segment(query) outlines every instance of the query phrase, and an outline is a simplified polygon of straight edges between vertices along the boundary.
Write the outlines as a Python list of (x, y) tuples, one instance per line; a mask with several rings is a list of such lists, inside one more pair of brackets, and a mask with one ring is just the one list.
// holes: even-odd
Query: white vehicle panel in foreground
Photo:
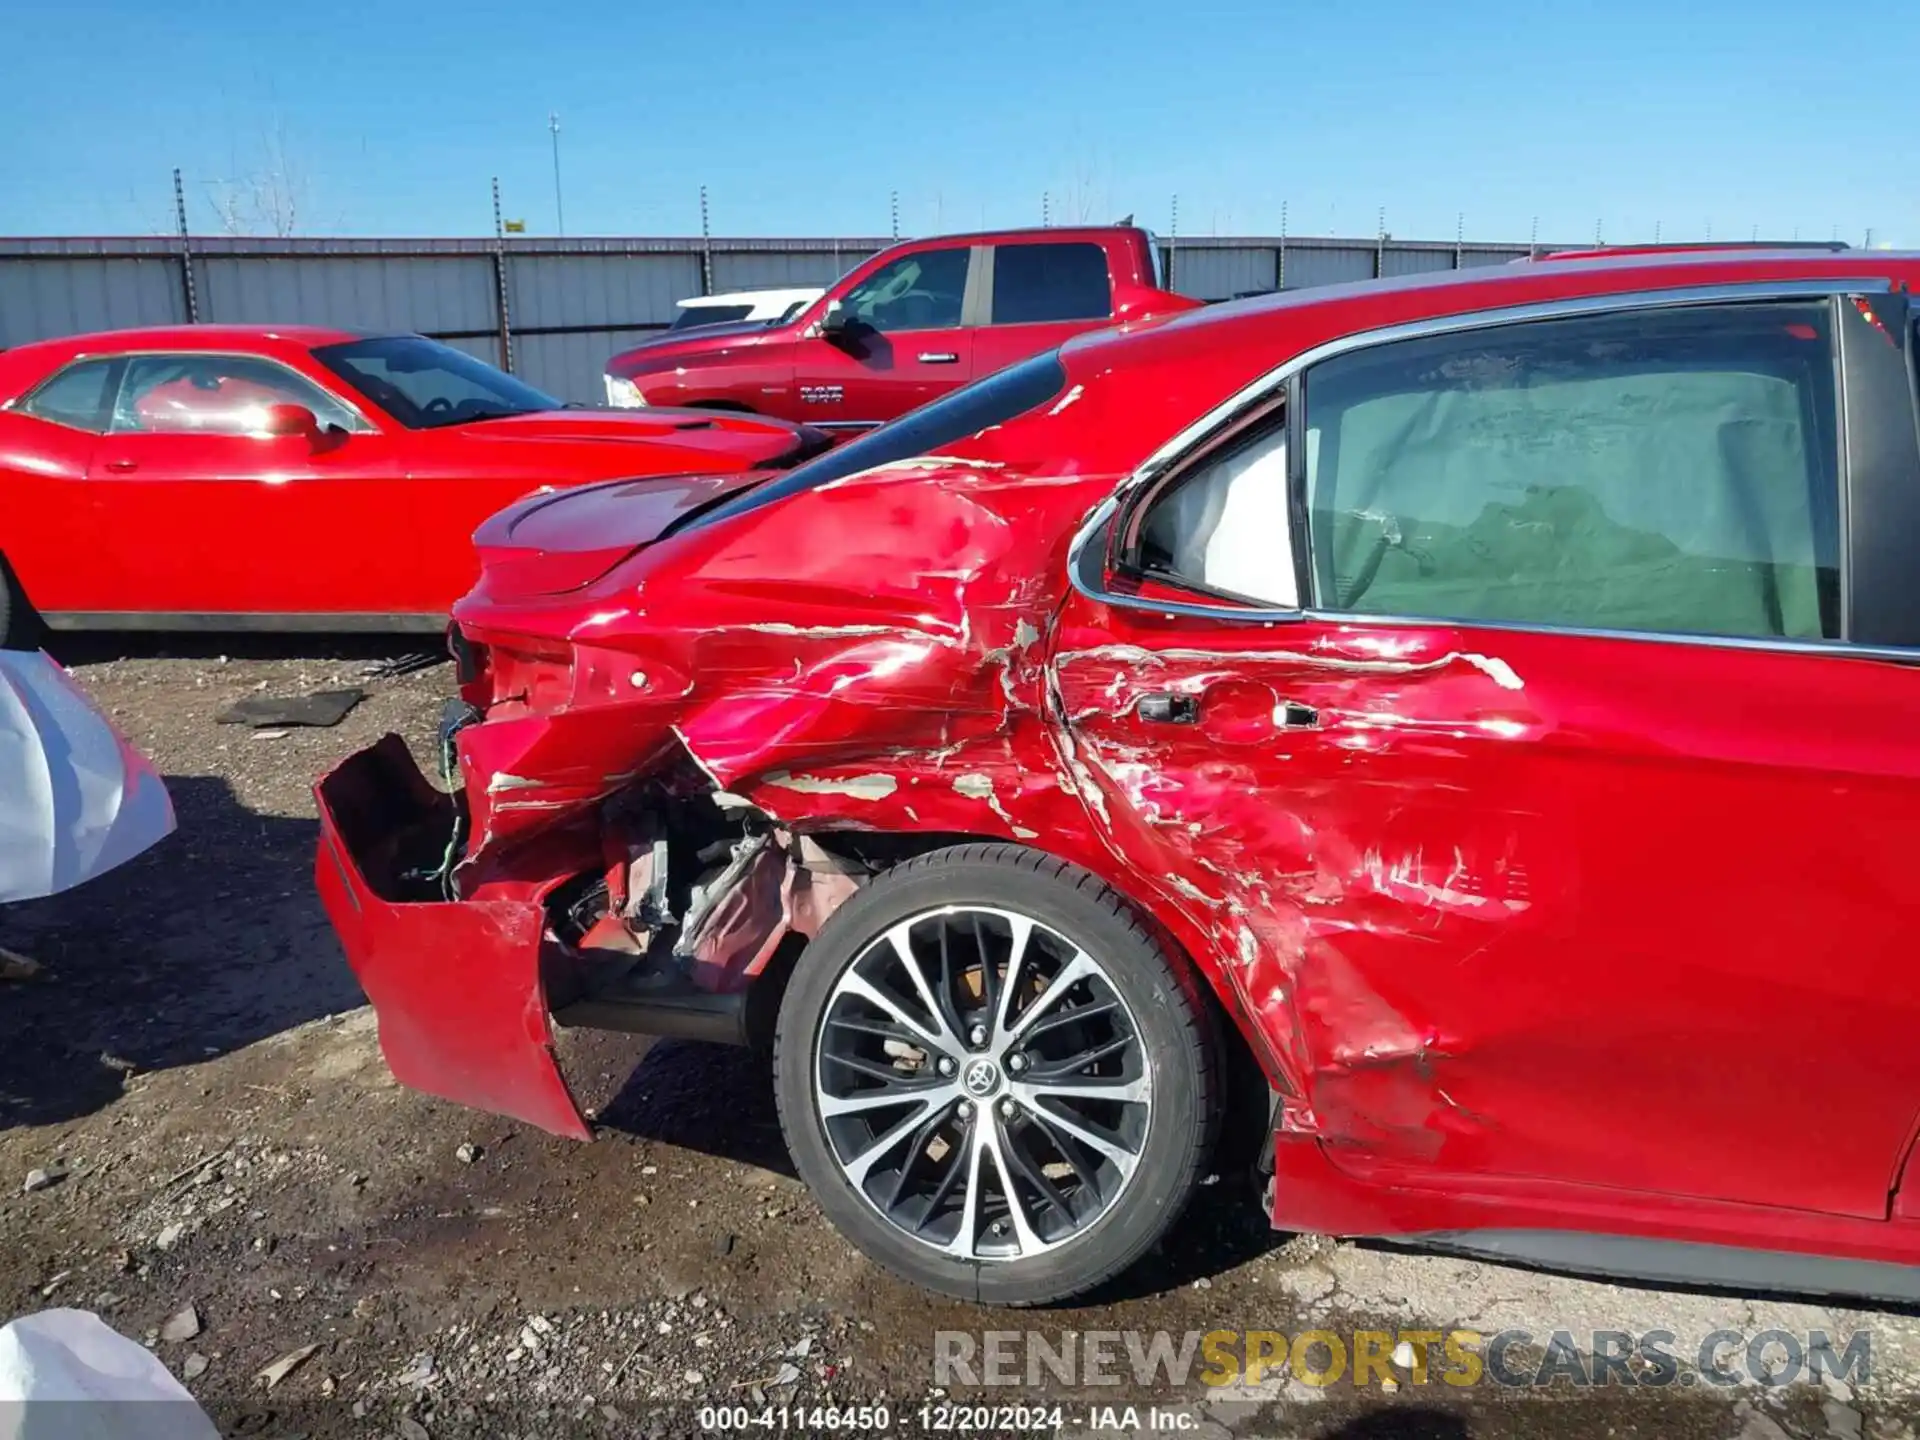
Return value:
[(120, 735), (54, 660), (40, 652), (0, 650), (0, 904), (56, 894), (127, 862), (173, 831), (175, 823), (172, 805), (159, 775)]

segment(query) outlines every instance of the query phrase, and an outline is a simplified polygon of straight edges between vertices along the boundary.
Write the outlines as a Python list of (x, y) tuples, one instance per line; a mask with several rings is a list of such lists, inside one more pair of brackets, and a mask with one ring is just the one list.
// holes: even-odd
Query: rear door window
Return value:
[(994, 248), (992, 321), (993, 325), (1106, 319), (1111, 317), (1111, 289), (1105, 250), (1092, 242), (1002, 244)]
[(1614, 631), (1814, 640), (1839, 638), (1839, 494), (1834, 351), (1826, 305), (1798, 302), (1666, 308), (1525, 323), (1397, 342), (1333, 357), (1306, 375), (1306, 457), (1314, 582), (1320, 608), (1357, 614), (1524, 623)]

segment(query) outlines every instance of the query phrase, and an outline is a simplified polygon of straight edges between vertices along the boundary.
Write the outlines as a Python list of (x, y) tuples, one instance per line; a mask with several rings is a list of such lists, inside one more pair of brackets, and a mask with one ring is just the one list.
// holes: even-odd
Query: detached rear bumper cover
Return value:
[(43, 653), (0, 650), (0, 904), (59, 893), (125, 863), (173, 832), (174, 812), (160, 777), (91, 704), (57, 663)]
[(376, 1010), (382, 1051), (396, 1080), (430, 1094), (519, 1119), (564, 1136), (587, 1140), (591, 1133), (556, 1065), (540, 966), (545, 927), (544, 909), (536, 898), (443, 902), (401, 901), (403, 874), (437, 845), (443, 852), (454, 822), (451, 798), (429, 785), (402, 741), (392, 735), (338, 765), (317, 786), (321, 833), (316, 876), (319, 892), (359, 982)]

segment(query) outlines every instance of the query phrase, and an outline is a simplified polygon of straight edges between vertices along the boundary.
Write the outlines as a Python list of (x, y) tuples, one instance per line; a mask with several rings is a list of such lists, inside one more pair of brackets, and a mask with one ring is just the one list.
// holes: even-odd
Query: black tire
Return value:
[(0, 649), (28, 648), (32, 623), (32, 613), (20, 588), (4, 558), (0, 556)]
[[(1122, 897), (1084, 870), (1033, 850), (1004, 844), (970, 844), (927, 853), (886, 872), (838, 910), (801, 958), (782, 1001), (775, 1036), (775, 1090), (782, 1127), (798, 1171), (840, 1233), (884, 1267), (924, 1288), (973, 1301), (1014, 1306), (1045, 1305), (1080, 1294), (1128, 1269), (1161, 1239), (1192, 1197), (1212, 1152), (1218, 1117), (1217, 1050), (1210, 1013), (1190, 971), (1169, 955)], [(1096, 958), (1129, 1012), (1151, 1074), (1151, 1103), (1133, 1172), (1105, 1209), (1081, 1231), (1032, 1256), (1001, 1260), (964, 1258), (919, 1242), (887, 1219), (847, 1178), (827, 1138), (814, 1076), (822, 1021), (842, 973), (894, 924), (943, 906), (985, 905), (1029, 917)]]

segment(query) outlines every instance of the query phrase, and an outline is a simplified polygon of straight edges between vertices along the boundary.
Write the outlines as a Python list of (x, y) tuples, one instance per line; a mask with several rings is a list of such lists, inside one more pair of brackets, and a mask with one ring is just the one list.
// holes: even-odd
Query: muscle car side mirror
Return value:
[(304, 406), (289, 402), (270, 405), (266, 408), (261, 429), (264, 434), (274, 437), (304, 436), (311, 440), (317, 440), (320, 434), (319, 422), (314, 414)]

